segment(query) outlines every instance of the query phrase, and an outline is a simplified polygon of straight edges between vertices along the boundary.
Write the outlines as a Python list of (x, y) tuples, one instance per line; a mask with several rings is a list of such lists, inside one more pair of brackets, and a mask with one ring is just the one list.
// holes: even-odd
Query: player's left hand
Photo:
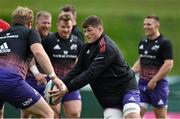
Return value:
[(157, 81), (153, 79), (151, 79), (148, 83), (148, 89), (150, 90), (154, 90), (157, 84)]
[(64, 96), (68, 91), (67, 87), (63, 84), (62, 86), (61, 84), (61, 89), (59, 90), (53, 90), (49, 91), (50, 95), (50, 97), (59, 97), (59, 98)]
[(35, 74), (35, 78), (37, 81), (37, 85), (46, 85), (47, 84), (47, 80), (46, 79), (47, 75), (45, 74), (40, 73), (36, 75)]

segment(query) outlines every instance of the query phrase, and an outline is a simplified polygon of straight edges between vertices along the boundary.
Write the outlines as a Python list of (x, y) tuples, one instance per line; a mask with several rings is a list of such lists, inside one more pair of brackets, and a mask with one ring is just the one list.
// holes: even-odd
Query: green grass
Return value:
[(58, 13), (61, 7), (66, 4), (71, 4), (75, 6), (78, 12), (78, 25), (82, 25), (81, 24), (84, 18), (90, 15), (96, 15), (100, 16), (103, 20), (106, 33), (117, 43), (128, 63), (132, 66), (135, 61), (136, 61), (137, 57), (137, 47), (139, 40), (143, 38), (144, 32), (143, 34), (142, 24), (144, 17), (150, 14), (155, 14), (159, 16), (161, 20), (161, 32), (171, 40), (173, 45), (175, 62), (174, 67), (171, 73), (173, 75), (180, 75), (179, 69), (180, 65), (180, 54), (178, 53), (180, 42), (179, 38), (180, 28), (180, 9), (179, 4), (180, 6), (180, 0), (0, 0), (0, 17), (10, 22), (11, 12), (18, 6), (26, 6), (30, 8), (35, 12), (39, 10), (47, 10), (51, 12), (53, 16), (52, 31), (56, 31), (56, 21)]

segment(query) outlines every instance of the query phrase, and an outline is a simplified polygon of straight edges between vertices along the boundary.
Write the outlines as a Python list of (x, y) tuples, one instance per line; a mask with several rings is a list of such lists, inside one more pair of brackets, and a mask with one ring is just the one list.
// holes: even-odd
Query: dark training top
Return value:
[(25, 26), (18, 24), (14, 25), (13, 25), (10, 29), (5, 32), (1, 32), (0, 35), (0, 69), (4, 70), (5, 72), (9, 72), (9, 74), (14, 74), (22, 76), (24, 79), (27, 72), (28, 67), (27, 58), (32, 54), (30, 50), (30, 46), (35, 43), (40, 43), (41, 41), (39, 34), (34, 30), (26, 28)]
[(83, 34), (80, 30), (80, 28), (76, 25), (74, 25), (72, 29), (72, 34), (76, 36), (82, 40), (83, 43), (84, 41), (84, 35)]
[(59, 33), (54, 33), (50, 35), (50, 36), (43, 40), (42, 41), (43, 46), (49, 57), (51, 61), (55, 71), (58, 76), (58, 77), (62, 78), (65, 75), (72, 69), (77, 58), (80, 52), (82, 45), (82, 41), (76, 36), (72, 34), (70, 36), (68, 39), (63, 39), (57, 34)]
[(154, 77), (154, 75), (158, 72), (160, 68), (163, 64), (165, 59), (173, 59), (173, 55), (172, 46), (170, 42), (164, 37), (161, 34), (159, 37), (154, 40), (150, 40), (146, 38), (144, 40), (140, 41), (139, 46), (139, 50), (140, 62), (141, 68), (140, 75), (140, 79), (144, 79), (144, 80), (148, 81)]
[(133, 72), (124, 59), (121, 54), (118, 48), (110, 38), (106, 35), (102, 34), (100, 38), (95, 42), (91, 44), (86, 43), (83, 47), (78, 58), (78, 60), (74, 68), (68, 74), (68, 75), (63, 78), (64, 83), (66, 84), (68, 89), (70, 92), (79, 89), (84, 86), (88, 84), (90, 84), (91, 87), (93, 91), (99, 102), (104, 108), (111, 107), (118, 105), (121, 101), (124, 93), (132, 89), (137, 89), (137, 82), (134, 76)]
[[(36, 83), (37, 81), (35, 78), (35, 77), (31, 71), (29, 70), (31, 69), (28, 69), (26, 77), (26, 79), (31, 80), (31, 82), (32, 82)], [(43, 70), (39, 64), (38, 64), (36, 60), (36, 65), (37, 67), (40, 72), (40, 73), (44, 73), (45, 74), (44, 70)], [(52, 33), (53, 32), (49, 32), (47, 36), (45, 37), (44, 37), (40, 35), (41, 39), (42, 42), (46, 37), (49, 37)], [(29, 59), (27, 60), (31, 61), (33, 56), (29, 57)], [(37, 30), (37, 32), (38, 32), (38, 31)]]

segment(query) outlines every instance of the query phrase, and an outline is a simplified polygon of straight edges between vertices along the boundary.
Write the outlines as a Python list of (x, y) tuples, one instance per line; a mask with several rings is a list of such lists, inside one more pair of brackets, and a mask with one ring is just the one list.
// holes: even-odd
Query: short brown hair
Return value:
[(74, 16), (76, 17), (77, 14), (74, 6), (70, 5), (65, 5), (62, 9), (61, 7), (61, 11), (67, 12), (71, 12), (73, 15)]
[(58, 22), (61, 21), (61, 20), (66, 22), (70, 20), (72, 21), (72, 19), (70, 15), (66, 14), (62, 15), (61, 14), (58, 18)]
[(28, 24), (33, 22), (34, 16), (34, 14), (32, 10), (26, 7), (24, 7), (18, 6), (12, 13), (12, 24), (17, 24), (28, 25)]
[(82, 25), (83, 28), (88, 28), (86, 27), (92, 26), (97, 27), (101, 25), (102, 27), (103, 25), (103, 23), (101, 19), (97, 16), (90, 16), (88, 17), (87, 17), (84, 21)]
[(158, 22), (160, 22), (160, 20), (158, 16), (154, 15), (151, 15), (144, 17), (148, 19), (153, 19), (157, 21)]

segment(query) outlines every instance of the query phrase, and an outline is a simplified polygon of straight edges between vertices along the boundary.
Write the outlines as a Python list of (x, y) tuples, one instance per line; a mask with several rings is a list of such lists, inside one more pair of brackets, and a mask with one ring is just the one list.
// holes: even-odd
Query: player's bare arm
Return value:
[(166, 60), (165, 60), (163, 65), (161, 67), (157, 74), (152, 78), (148, 84), (148, 88), (152, 90), (156, 87), (156, 83), (162, 79), (164, 78), (162, 77), (165, 77), (168, 73), (169, 72), (170, 72), (173, 66), (173, 60), (169, 59), (168, 59)]

